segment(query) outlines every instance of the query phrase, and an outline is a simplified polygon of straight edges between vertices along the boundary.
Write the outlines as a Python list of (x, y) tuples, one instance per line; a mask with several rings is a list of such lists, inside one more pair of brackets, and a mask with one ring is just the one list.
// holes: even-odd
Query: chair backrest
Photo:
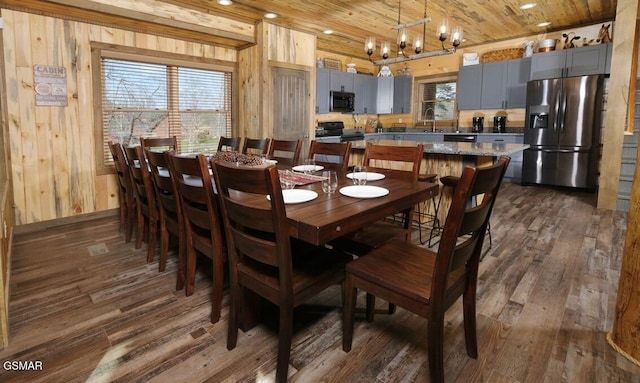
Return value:
[[(279, 164), (288, 165), (293, 166), (298, 164), (300, 159), (300, 155), (302, 147), (303, 142), (301, 139), (297, 140), (277, 140), (272, 140), (270, 149), (268, 155), (269, 159), (277, 160)], [(286, 156), (285, 154), (291, 154)]]
[(414, 146), (394, 146), (378, 145), (367, 141), (363, 161), (363, 165), (367, 167), (367, 171), (378, 172), (389, 176), (406, 179), (414, 181), (418, 181), (419, 171), (423, 156), (423, 145), (419, 144)]
[(158, 210), (156, 204), (155, 190), (154, 190), (150, 174), (150, 171), (141, 146), (134, 146), (132, 147), (126, 147), (125, 150), (129, 166), (133, 189), (136, 191), (137, 203), (141, 206), (143, 214), (149, 217), (154, 222), (158, 217)]
[(346, 172), (348, 168), (351, 149), (351, 142), (329, 143), (312, 140), (310, 146), (308, 158), (312, 158), (315, 159), (317, 165), (320, 165), (328, 169), (337, 171)]
[(108, 145), (114, 162), (114, 165), (118, 179), (119, 184), (121, 191), (125, 193), (124, 196), (133, 192), (131, 184), (131, 180), (126, 155), (123, 148), (122, 144), (109, 141)]
[[(238, 167), (218, 160), (212, 164), (215, 179), (220, 198), (229, 254), (230, 267), (234, 267), (249, 258), (260, 263), (279, 268), (279, 274), (281, 291), (287, 292), (286, 286), (292, 287), (291, 272), (292, 268), (289, 229), (277, 168), (273, 165), (265, 168)], [(275, 291), (267, 298), (275, 302), (279, 302), (279, 293)]]
[(140, 137), (140, 143), (143, 150), (148, 148), (153, 151), (157, 151), (162, 152), (171, 150), (172, 151), (178, 151), (177, 143), (177, 139), (176, 135), (171, 137), (153, 138), (148, 138)]
[[(465, 291), (467, 284), (476, 285), (478, 267), (485, 235), (492, 209), (510, 159), (503, 155), (491, 166), (477, 168), (469, 167), (465, 168), (453, 193), (452, 199), (445, 223), (437, 255), (434, 276), (432, 282), (432, 298), (430, 304), (434, 308), (445, 310)], [(474, 195), (477, 201), (476, 205), (468, 203)]]
[(221, 229), (221, 221), (219, 215), (218, 199), (215, 193), (206, 157), (200, 154), (194, 157), (169, 154), (171, 175), (174, 179), (176, 189), (181, 205), (186, 236), (186, 243), (195, 247), (209, 257), (214, 253), (222, 254), (225, 244)]
[(172, 231), (180, 230), (182, 226), (182, 216), (181, 207), (178, 200), (176, 189), (175, 181), (171, 176), (169, 168), (169, 156), (174, 153), (170, 151), (161, 153), (153, 151), (145, 147), (145, 153), (151, 173), (151, 177), (155, 192), (158, 204), (158, 208), (161, 220), (169, 221), (173, 221), (175, 225), (168, 225), (168, 228)]
[(238, 137), (220, 137), (218, 145), (217, 151), (233, 151), (238, 152), (240, 149), (240, 145), (241, 139)]
[(245, 138), (243, 147), (242, 152), (244, 154), (258, 154), (256, 155), (264, 154), (264, 155), (268, 154), (270, 148), (271, 140), (270, 138), (259, 139)]

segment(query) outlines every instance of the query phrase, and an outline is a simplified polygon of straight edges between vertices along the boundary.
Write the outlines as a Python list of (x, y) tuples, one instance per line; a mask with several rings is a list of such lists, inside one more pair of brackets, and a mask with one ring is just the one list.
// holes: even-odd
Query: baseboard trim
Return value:
[(27, 224), (19, 225), (14, 227), (14, 234), (18, 235), (21, 234), (26, 234), (66, 225), (76, 223), (109, 217), (118, 216), (119, 214), (119, 209), (117, 208), (97, 212), (62, 218)]

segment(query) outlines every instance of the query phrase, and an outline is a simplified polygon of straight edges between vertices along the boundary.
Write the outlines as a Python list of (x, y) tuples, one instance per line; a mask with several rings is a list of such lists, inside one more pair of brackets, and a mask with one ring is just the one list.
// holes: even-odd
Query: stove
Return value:
[(316, 135), (317, 137), (319, 132), (321, 136), (342, 136), (344, 127), (344, 123), (341, 121), (335, 121), (333, 122), (322, 122), (318, 124), (318, 129), (316, 129)]
[(316, 137), (340, 137), (340, 142), (363, 140), (365, 135), (360, 131), (352, 131), (350, 128), (348, 133), (344, 133), (344, 123), (341, 121), (331, 121), (327, 122), (320, 122), (316, 131)]

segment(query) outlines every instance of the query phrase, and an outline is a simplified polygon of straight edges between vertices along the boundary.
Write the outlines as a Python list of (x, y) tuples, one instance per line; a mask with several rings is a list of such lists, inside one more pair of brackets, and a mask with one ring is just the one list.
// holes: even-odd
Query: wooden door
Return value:
[(310, 117), (310, 72), (308, 71), (279, 67), (272, 68), (273, 88), (273, 131), (275, 139), (288, 140), (292, 140), (303, 139), (306, 147), (308, 149), (311, 126), (309, 126)]

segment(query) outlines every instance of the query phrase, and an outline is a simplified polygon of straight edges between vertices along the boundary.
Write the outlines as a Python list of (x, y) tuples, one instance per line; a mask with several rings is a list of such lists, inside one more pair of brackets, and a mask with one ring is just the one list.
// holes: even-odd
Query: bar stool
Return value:
[[(432, 199), (421, 202), (417, 205), (416, 213), (417, 219), (414, 219), (414, 222), (418, 225), (419, 237), (421, 244), (425, 244), (426, 240), (423, 241), (422, 234), (422, 225), (430, 223), (432, 228), (436, 226), (440, 226), (439, 221), (437, 214), (438, 210), (438, 206), (436, 203), (435, 198), (430, 198)], [(420, 174), (418, 177), (418, 182), (430, 182), (434, 183), (437, 182), (437, 174)], [(430, 201), (433, 207), (433, 214), (428, 213), (427, 206)], [(426, 221), (423, 219), (426, 218)]]
[[(445, 188), (451, 188), (451, 190), (454, 190), (458, 184), (460, 177), (456, 176), (445, 176), (440, 178), (440, 182), (442, 183), (442, 189), (441, 189), (437, 203), (434, 202), (434, 207), (436, 219), (430, 233), (428, 241), (428, 246), (430, 247), (436, 244), (440, 241), (438, 240), (432, 244), (433, 239), (441, 234), (444, 228), (445, 227), (441, 226), (437, 217), (439, 211), (442, 198)], [(489, 250), (492, 246), (492, 243), (490, 227), (490, 221), (487, 227), (487, 232), (489, 240)], [(473, 196), (471, 201), (470, 201), (473, 206), (477, 205), (477, 201), (475, 196)], [(423, 244), (425, 242), (420, 242)]]

